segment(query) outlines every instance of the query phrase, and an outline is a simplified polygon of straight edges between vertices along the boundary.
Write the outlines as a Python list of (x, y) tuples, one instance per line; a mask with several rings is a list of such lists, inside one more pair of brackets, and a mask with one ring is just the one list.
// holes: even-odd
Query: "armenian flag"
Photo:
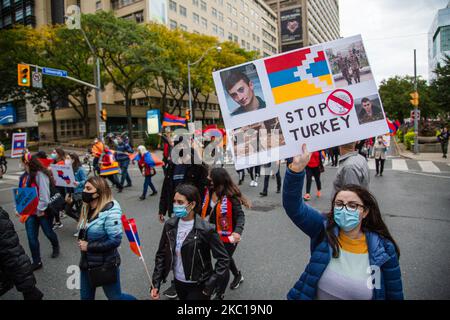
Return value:
[(386, 119), (390, 132), (391, 135), (395, 135), (401, 124), (400, 124), (399, 120), (396, 120), (393, 122), (386, 118)]
[(140, 247), (140, 242), (135, 221), (135, 219), (127, 219), (126, 215), (122, 215), (121, 219), (125, 232), (130, 244), (130, 248), (132, 252), (136, 254), (137, 256), (142, 257)]
[(168, 113), (164, 113), (163, 121), (162, 125), (163, 127), (172, 126), (181, 126), (185, 127), (186, 125), (186, 118), (175, 116)]
[(275, 103), (279, 104), (323, 93), (333, 89), (333, 84), (332, 75), (323, 50), (319, 45), (311, 48), (302, 49), (298, 50), (272, 58), (267, 59), (264, 61)]

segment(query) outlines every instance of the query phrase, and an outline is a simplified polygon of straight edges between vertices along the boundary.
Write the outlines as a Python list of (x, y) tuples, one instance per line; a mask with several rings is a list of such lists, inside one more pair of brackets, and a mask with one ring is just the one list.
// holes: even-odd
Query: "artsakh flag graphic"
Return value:
[(59, 178), (60, 178), (65, 181), (67, 185), (70, 185), (71, 183), (71, 181), (69, 177), (68, 176), (64, 176), (64, 172), (62, 170), (58, 170), (57, 173)]
[(275, 103), (279, 104), (326, 92), (334, 89), (333, 84), (332, 75), (328, 66), (324, 51), (320, 46), (316, 46), (310, 48), (298, 50), (276, 57), (268, 59), (264, 61)]
[(386, 119), (390, 132), (391, 135), (395, 135), (397, 131), (400, 126), (401, 125), (399, 121), (397, 120), (393, 122), (386, 118)]
[(135, 219), (127, 219), (126, 215), (122, 215), (121, 219), (125, 232), (130, 244), (130, 248), (137, 256), (142, 257), (141, 255), (140, 246), (140, 242), (135, 221)]

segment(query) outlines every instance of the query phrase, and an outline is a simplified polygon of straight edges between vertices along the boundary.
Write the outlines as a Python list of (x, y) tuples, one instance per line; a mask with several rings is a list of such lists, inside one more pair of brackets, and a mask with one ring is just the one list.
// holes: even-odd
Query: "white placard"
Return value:
[(59, 187), (67, 187), (72, 188), (76, 187), (74, 183), (75, 179), (72, 166), (68, 165), (59, 165), (51, 164), (50, 167), (53, 177), (55, 181), (55, 185)]
[(316, 151), (384, 134), (389, 132), (383, 108), (363, 44), (359, 35), (288, 52), (215, 72), (213, 76), (228, 137), (237, 170), (292, 157), (301, 153), (301, 144), (306, 143), (309, 151)]
[(11, 152), (11, 158), (17, 158), (21, 157), (26, 149), (27, 143), (27, 133), (13, 133), (12, 137)]

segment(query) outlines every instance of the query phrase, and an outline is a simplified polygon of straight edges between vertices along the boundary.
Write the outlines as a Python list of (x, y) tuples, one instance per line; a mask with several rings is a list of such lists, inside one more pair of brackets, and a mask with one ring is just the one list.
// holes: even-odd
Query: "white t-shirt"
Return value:
[(181, 253), (181, 249), (182, 245), (186, 238), (193, 228), (194, 223), (195, 219), (189, 221), (185, 221), (180, 218), (178, 226), (176, 242), (175, 247), (175, 257), (174, 272), (175, 278), (179, 281), (187, 283), (196, 283), (194, 282), (186, 280), (182, 260)]

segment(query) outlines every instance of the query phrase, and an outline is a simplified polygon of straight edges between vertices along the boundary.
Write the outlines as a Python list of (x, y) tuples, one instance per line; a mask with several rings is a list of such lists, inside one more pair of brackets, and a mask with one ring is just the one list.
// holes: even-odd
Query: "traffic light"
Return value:
[(190, 121), (191, 115), (190, 114), (190, 110), (188, 109), (186, 109), (185, 115), (186, 121)]
[(419, 105), (419, 95), (417, 91), (414, 92), (410, 94), (410, 95), (412, 99), (411, 98), (410, 102), (414, 107), (418, 107)]
[(105, 123), (107, 119), (107, 111), (104, 107), (101, 111), (101, 118)]
[(22, 64), (18, 64), (18, 85), (21, 86), (30, 87), (30, 66), (28, 65)]

